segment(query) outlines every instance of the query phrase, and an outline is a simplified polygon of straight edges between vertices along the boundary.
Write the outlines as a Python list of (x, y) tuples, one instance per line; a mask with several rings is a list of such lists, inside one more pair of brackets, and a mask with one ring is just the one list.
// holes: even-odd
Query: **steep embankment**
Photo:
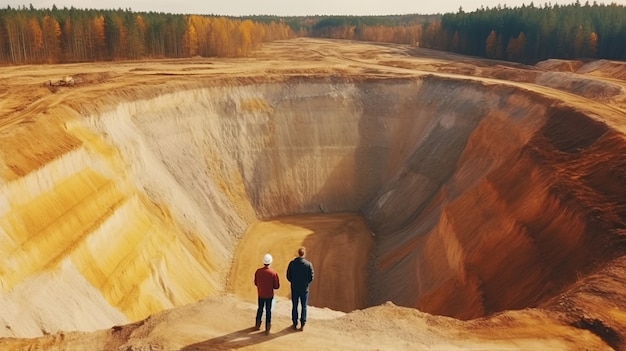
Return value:
[[(540, 127), (533, 133), (517, 135), (523, 141), (516, 145), (510, 141), (500, 144), (501, 157), (493, 157), (479, 141), (489, 139), (477, 132), (471, 136), (478, 142), (469, 144), (445, 183), (432, 186), (432, 202), (401, 223), (402, 227), (388, 229), (394, 235), (383, 239), (379, 249), (384, 256), (381, 261), (382, 279), (390, 285), (397, 284), (408, 275), (413, 277), (409, 289), (419, 291), (414, 295), (389, 291), (381, 295), (378, 301), (391, 300), (429, 312), (464, 318), (473, 318), (498, 311), (534, 306), (559, 293), (568, 285), (610, 260), (616, 243), (624, 224), (616, 212), (621, 208), (620, 189), (606, 189), (615, 186), (617, 173), (611, 169), (623, 163), (621, 154), (612, 154), (624, 146), (623, 137), (610, 132), (607, 126), (570, 109), (557, 106), (544, 109), (545, 124), (539, 126), (535, 121), (516, 120), (520, 125), (515, 131)], [(394, 222), (394, 218), (384, 218), (380, 225), (382, 231)], [(487, 133), (490, 120), (484, 120), (482, 133)], [(485, 163), (477, 167), (471, 164), (480, 159)], [(476, 176), (477, 169), (486, 171)]]

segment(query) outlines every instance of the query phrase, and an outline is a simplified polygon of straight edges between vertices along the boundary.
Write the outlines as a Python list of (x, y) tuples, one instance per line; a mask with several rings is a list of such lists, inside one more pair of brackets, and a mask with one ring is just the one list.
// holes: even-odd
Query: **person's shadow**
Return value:
[(291, 326), (290, 326), (278, 331), (272, 332), (268, 335), (265, 335), (263, 326), (258, 332), (254, 327), (239, 330), (225, 335), (188, 345), (180, 349), (182, 351), (219, 350), (227, 350), (236, 349), (247, 346), (259, 344), (287, 334), (298, 332), (293, 330)]

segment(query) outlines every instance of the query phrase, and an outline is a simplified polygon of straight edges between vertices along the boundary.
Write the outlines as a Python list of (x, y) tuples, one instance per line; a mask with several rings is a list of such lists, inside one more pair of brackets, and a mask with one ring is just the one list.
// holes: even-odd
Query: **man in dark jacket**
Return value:
[(302, 306), (300, 318), (301, 325), (299, 330), (302, 331), (306, 323), (307, 317), (307, 310), (309, 286), (314, 277), (314, 273), (313, 264), (304, 258), (307, 250), (303, 247), (298, 248), (298, 257), (297, 257), (289, 263), (287, 271), (287, 279), (291, 284), (292, 306), (292, 318), (293, 324), (292, 329), (297, 330), (298, 312), (298, 300)]
[(264, 256), (263, 262), (264, 267), (257, 269), (255, 273), (254, 282), (257, 287), (258, 295), (258, 307), (256, 317), (255, 329), (259, 331), (261, 324), (263, 310), (265, 307), (266, 316), (265, 335), (269, 335), (271, 327), (272, 308), (272, 304), (274, 296), (274, 290), (280, 287), (279, 277), (276, 271), (269, 267), (273, 260), (273, 257), (269, 253)]

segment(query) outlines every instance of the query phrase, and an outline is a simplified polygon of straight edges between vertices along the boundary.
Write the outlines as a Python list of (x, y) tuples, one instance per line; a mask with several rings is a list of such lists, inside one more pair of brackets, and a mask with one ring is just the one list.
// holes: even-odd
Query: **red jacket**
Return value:
[(274, 289), (278, 289), (280, 286), (279, 277), (277, 272), (267, 266), (265, 266), (256, 270), (255, 275), (254, 282), (257, 287), (258, 297), (263, 298), (272, 298), (274, 295)]

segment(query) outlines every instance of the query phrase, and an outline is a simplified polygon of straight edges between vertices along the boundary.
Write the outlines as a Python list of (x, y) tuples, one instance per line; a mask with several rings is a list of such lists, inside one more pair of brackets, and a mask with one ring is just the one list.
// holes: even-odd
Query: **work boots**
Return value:
[(267, 324), (266, 322), (265, 331), (265, 335), (269, 335), (271, 327), (271, 324)]
[(260, 330), (261, 328), (261, 320), (257, 320), (256, 319), (255, 330)]
[(304, 330), (305, 322), (301, 322), (301, 326), (300, 326), (299, 330), (302, 331)]

